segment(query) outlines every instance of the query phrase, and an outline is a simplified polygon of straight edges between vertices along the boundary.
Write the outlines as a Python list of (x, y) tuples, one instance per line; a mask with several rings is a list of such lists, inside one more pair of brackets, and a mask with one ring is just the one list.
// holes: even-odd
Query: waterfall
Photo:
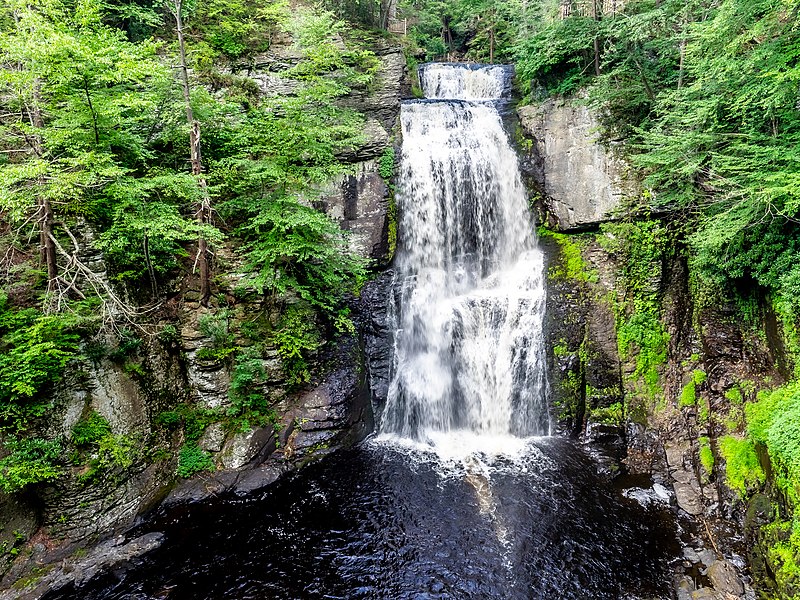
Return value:
[(484, 447), (488, 439), (517, 439), (549, 433), (543, 336), (545, 297), (543, 256), (537, 245), (516, 155), (505, 131), (496, 105), (509, 93), (508, 67), (432, 64), (421, 67), (421, 80), (427, 100), (405, 102), (401, 115), (403, 143), (397, 194), (400, 240), (397, 256), (391, 318), (395, 329), (393, 373), (380, 427), (382, 435), (436, 444), (456, 436), (462, 445), (467, 438)]

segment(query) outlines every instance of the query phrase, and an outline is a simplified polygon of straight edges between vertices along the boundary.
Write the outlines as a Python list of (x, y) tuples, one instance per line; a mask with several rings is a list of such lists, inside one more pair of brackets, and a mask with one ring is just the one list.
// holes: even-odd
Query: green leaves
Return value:
[(39, 438), (19, 439), (11, 436), (4, 443), (5, 450), (10, 453), (0, 461), (0, 489), (7, 493), (17, 492), (29, 485), (54, 480), (61, 476), (63, 470), (58, 464), (62, 451), (61, 444), (57, 441), (50, 441)]
[(6, 297), (0, 294), (0, 426), (12, 426), (17, 430), (25, 428), (29, 418), (43, 415), (47, 405), (41, 394), (59, 380), (66, 365), (78, 352), (79, 336), (71, 331), (74, 321), (55, 315), (46, 316), (33, 309), (17, 310), (8, 307)]
[(333, 311), (343, 294), (356, 288), (366, 271), (366, 262), (350, 252), (343, 233), (335, 222), (325, 215), (290, 198), (280, 197), (261, 202), (256, 213), (241, 230), (248, 240), (247, 269), (252, 273), (246, 281), (261, 293), (280, 294), (292, 291), (311, 304), (328, 312)]

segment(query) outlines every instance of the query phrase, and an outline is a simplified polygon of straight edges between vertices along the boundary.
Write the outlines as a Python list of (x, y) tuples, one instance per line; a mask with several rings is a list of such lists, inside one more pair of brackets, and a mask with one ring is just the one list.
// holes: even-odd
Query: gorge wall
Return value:
[[(676, 581), (679, 598), (754, 597), (753, 587), (764, 597), (795, 597), (793, 580), (775, 576), (783, 564), (774, 549), (774, 528), (791, 514), (791, 505), (768, 479), (741, 481), (740, 466), (725, 463), (740, 460), (730, 449), (747, 438), (746, 406), (758, 399), (759, 390), (769, 390), (785, 382), (791, 373), (785, 334), (766, 296), (745, 307), (733, 301), (708, 301), (693, 280), (687, 249), (680, 244), (679, 223), (640, 212), (642, 187), (614, 150), (598, 142), (598, 121), (580, 101), (549, 100), (539, 106), (519, 108), (525, 165), (542, 224), (539, 237), (549, 256), (548, 306), (550, 375), (556, 415), (563, 431), (580, 437), (595, 451), (602, 469), (611, 477), (645, 475), (670, 493), (681, 514), (689, 517), (700, 535), (683, 551), (688, 563), (695, 564), (703, 577)], [(769, 458), (761, 447), (754, 470), (770, 473)]]

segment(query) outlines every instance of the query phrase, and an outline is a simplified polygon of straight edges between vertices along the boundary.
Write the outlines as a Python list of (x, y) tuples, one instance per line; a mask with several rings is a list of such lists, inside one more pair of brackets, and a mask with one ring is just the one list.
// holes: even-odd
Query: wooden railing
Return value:
[(401, 35), (407, 35), (408, 27), (408, 19), (403, 19), (401, 20), (396, 20), (390, 21), (388, 28), (389, 32)]

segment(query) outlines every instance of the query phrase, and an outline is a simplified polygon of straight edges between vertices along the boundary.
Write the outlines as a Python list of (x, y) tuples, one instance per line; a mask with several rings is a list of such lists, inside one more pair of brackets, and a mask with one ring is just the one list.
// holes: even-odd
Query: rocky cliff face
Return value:
[(586, 109), (550, 101), (539, 106), (519, 110), (523, 126), (531, 142), (526, 159), (529, 175), (538, 183), (546, 221), (554, 229), (568, 232), (601, 226), (599, 233), (543, 233), (541, 241), (548, 257), (548, 348), (554, 412), (563, 430), (583, 439), (608, 477), (647, 478), (651, 497), (666, 497), (676, 508), (684, 524), (684, 572), (676, 574), (676, 593), (679, 598), (755, 598), (752, 585), (762, 585), (767, 568), (762, 550), (750, 554), (748, 567), (745, 533), (753, 540), (756, 528), (770, 519), (764, 496), (758, 496), (746, 507), (727, 481), (721, 439), (740, 436), (745, 429), (743, 405), (761, 389), (782, 382), (783, 353), (773, 314), (763, 305), (755, 322), (743, 324), (739, 307), (726, 303), (709, 303), (696, 298), (684, 252), (675, 243), (668, 220), (603, 225), (635, 187), (621, 182), (621, 165), (591, 138), (594, 120)]
[(523, 132), (531, 141), (530, 154), (534, 156), (532, 176), (547, 211), (547, 223), (560, 231), (576, 231), (594, 227), (613, 216), (631, 186), (625, 183), (625, 164), (608, 148), (597, 141), (599, 128), (598, 121), (588, 108), (574, 101), (551, 99), (540, 105), (520, 107), (518, 114)]

